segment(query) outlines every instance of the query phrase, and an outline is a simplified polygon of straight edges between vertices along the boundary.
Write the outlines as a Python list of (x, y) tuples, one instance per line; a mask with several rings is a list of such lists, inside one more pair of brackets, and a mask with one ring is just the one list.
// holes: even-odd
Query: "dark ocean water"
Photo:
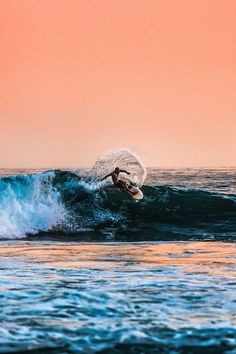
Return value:
[(61, 171), (25, 171), (1, 170), (0, 189), (0, 264), (1, 271), (0, 288), (0, 353), (147, 353), (208, 353), (236, 353), (236, 173), (236, 169), (174, 169), (162, 170), (149, 168), (143, 188), (144, 199), (137, 203), (130, 196), (110, 185), (103, 185), (84, 171), (77, 171), (79, 178), (73, 172)]
[(136, 203), (127, 193), (116, 188), (110, 184), (101, 184), (98, 180), (82, 171), (77, 171), (78, 176), (72, 172), (57, 170), (29, 174), (28, 171), (0, 171), (2, 177), (0, 181), (0, 239), (9, 239), (24, 238), (31, 235), (49, 238), (61, 237), (66, 240), (72, 237), (79, 241), (134, 241), (175, 240), (235, 240), (236, 218), (236, 169), (208, 169), (162, 170), (153, 168), (148, 170), (147, 177), (142, 188), (144, 199)]

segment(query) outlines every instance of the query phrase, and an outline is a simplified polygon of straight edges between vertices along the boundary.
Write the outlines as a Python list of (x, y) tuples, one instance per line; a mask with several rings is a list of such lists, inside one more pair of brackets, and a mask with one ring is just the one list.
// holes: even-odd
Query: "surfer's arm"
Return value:
[(127, 174), (130, 175), (130, 172), (128, 172), (125, 170), (121, 170), (119, 171)]
[(102, 181), (111, 176), (111, 173), (107, 175), (100, 180)]

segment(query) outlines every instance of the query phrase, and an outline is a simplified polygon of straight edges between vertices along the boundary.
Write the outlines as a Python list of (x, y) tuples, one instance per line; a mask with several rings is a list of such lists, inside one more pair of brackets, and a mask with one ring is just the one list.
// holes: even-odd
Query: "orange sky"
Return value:
[(0, 167), (67, 167), (90, 166), (99, 154), (108, 149), (124, 147), (137, 151), (147, 166), (236, 166), (236, 0), (104, 0), (0, 0)]

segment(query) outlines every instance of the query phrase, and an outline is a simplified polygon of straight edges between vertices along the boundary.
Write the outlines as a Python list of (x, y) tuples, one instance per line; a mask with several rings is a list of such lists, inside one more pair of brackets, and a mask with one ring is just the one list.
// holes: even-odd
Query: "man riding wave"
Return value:
[(118, 167), (116, 167), (114, 171), (110, 173), (101, 179), (101, 181), (102, 181), (109, 177), (112, 177), (112, 180), (115, 186), (121, 189), (124, 189), (130, 192), (129, 189), (133, 187), (129, 185), (127, 185), (129, 184), (125, 181), (119, 179), (119, 174), (122, 173), (122, 172), (127, 174), (130, 175), (130, 172), (128, 172), (125, 170), (123, 170)]

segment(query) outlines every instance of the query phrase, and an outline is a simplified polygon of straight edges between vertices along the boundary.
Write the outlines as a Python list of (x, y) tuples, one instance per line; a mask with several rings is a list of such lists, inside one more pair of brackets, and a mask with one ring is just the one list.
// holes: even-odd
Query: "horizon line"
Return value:
[[(221, 165), (223, 166), (143, 166), (147, 169), (153, 169), (151, 168), (160, 169), (235, 169), (236, 167), (236, 166), (231, 165), (227, 166), (225, 165)], [(53, 166), (39, 167), (34, 166), (30, 167), (0, 167), (0, 170), (6, 170), (4, 169), (13, 170), (29, 170), (36, 169), (41, 170), (54, 169), (52, 170), (61, 169), (90, 169), (94, 166)]]

